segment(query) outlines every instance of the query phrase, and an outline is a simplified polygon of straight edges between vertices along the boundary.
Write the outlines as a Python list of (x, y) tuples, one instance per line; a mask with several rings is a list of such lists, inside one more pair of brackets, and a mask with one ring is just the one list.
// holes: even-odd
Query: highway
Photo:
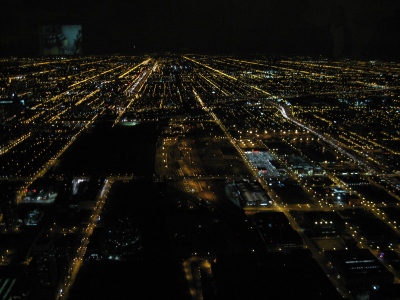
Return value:
[(296, 120), (292, 117), (290, 112), (289, 115), (286, 111), (286, 107), (271, 102), (271, 104), (276, 105), (284, 118), (292, 122), (316, 136), (332, 146), (333, 148), (338, 150), (341, 153), (360, 165), (367, 169), (369, 173), (373, 175), (377, 173), (377, 171), (375, 170), (365, 162), (356, 157), (348, 152), (338, 145), (339, 144), (331, 139), (326, 138), (323, 134), (317, 132), (308, 126), (305, 125)]
[[(132, 83), (132, 84), (128, 86), (124, 92), (124, 94), (131, 98), (129, 100), (127, 105), (125, 105), (116, 118), (113, 126), (114, 126), (119, 123), (122, 117), (127, 110), (129, 110), (130, 106), (139, 98), (139, 92), (142, 88), (151, 74), (154, 70), (154, 69), (157, 65), (156, 61), (153, 66), (154, 67), (149, 66), (145, 67), (143, 73), (136, 77), (136, 78)], [(151, 63), (152, 61), (151, 59), (147, 59), (125, 73), (120, 76), (120, 78), (125, 76), (128, 73), (132, 71), (138, 67), (142, 65), (147, 65)]]
[(63, 282), (60, 286), (56, 299), (62, 300), (67, 299), (71, 288), (72, 288), (77, 275), (83, 263), (84, 256), (91, 236), (96, 225), (99, 219), (103, 209), (106, 200), (111, 187), (114, 181), (113, 179), (106, 179), (102, 187), (97, 196), (96, 203), (94, 210), (89, 220), (89, 222), (82, 234), (81, 244), (77, 250), (76, 254), (72, 261)]

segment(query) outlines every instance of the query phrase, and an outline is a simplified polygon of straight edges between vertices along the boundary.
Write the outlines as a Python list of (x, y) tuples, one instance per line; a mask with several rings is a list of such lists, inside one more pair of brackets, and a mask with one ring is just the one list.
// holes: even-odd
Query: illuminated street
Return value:
[[(267, 269), (289, 273), (298, 290), (310, 299), (322, 294), (327, 299), (352, 299), (374, 293), (374, 289), (396, 289), (400, 279), (399, 257), (400, 251), (400, 122), (399, 65), (392, 62), (314, 59), (297, 57), (281, 58), (163, 54), (165, 55), (64, 57), (15, 59), (12, 63), (0, 61), (4, 69), (0, 91), (3, 135), (0, 146), (0, 186), (6, 199), (0, 208), (1, 233), (6, 242), (0, 249), (2, 267), (15, 270), (18, 293), (32, 292), (32, 297), (66, 299), (96, 293), (113, 297), (127, 288), (124, 280), (137, 282), (138, 296), (159, 298), (164, 291), (173, 299), (212, 299), (228, 297), (235, 291), (253, 296), (265, 293), (260, 282), (271, 279)], [(270, 289), (289, 297), (282, 287), (285, 281), (278, 278)], [(315, 270), (305, 277), (303, 263)], [(160, 285), (159, 290), (145, 288), (148, 283)], [(105, 267), (110, 267), (110, 273), (97, 276)], [(241, 273), (248, 279), (240, 289)], [(85, 286), (99, 286), (98, 290), (85, 290)], [(109, 291), (105, 291), (107, 280), (113, 282)], [(351, 263), (358, 268), (347, 268), (351, 253)]]

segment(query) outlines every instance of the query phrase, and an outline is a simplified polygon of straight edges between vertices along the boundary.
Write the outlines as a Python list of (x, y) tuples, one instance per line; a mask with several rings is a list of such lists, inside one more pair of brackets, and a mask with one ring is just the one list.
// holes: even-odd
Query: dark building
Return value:
[(257, 226), (267, 246), (270, 251), (285, 251), (287, 252), (296, 249), (303, 249), (303, 240), (295, 230), (290, 226), (289, 222), (284, 213), (280, 212), (263, 212), (261, 213), (257, 213), (253, 215), (253, 219)]
[(303, 227), (305, 228), (307, 233), (311, 236), (341, 236), (343, 233), (345, 228), (345, 224), (343, 220), (339, 215), (334, 212), (326, 212), (320, 211), (322, 212), (304, 212), (304, 223)]
[(335, 269), (342, 279), (345, 284), (349, 289), (357, 294), (360, 294), (371, 291), (380, 287), (381, 286), (393, 283), (394, 279), (394, 275), (389, 272), (378, 260), (377, 258), (373, 256), (369, 250), (365, 249), (354, 249), (352, 250), (325, 251), (326, 258), (330, 263), (331, 267)]
[(223, 254), (217, 255), (216, 262), (212, 266), (215, 277), (216, 297), (213, 299), (272, 299), (276, 300), (293, 299), (314, 299), (335, 300), (342, 299), (323, 271), (312, 257), (311, 253), (307, 250), (298, 250), (289, 254), (281, 252), (260, 253), (256, 255), (247, 255), (241, 254), (237, 255)]

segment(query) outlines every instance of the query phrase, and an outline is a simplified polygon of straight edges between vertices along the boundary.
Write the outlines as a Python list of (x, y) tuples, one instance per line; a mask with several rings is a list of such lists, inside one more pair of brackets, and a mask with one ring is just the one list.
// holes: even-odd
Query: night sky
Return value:
[(360, 56), (371, 58), (400, 58), (400, 1), (396, 0), (226, 0), (123, 0), (101, 1), (69, 0), (0, 0), (0, 55), (39, 55), (39, 25), (82, 24), (84, 54), (133, 54), (163, 52), (221, 54), (249, 54), (254, 53), (277, 54), (321, 55), (333, 57)]

